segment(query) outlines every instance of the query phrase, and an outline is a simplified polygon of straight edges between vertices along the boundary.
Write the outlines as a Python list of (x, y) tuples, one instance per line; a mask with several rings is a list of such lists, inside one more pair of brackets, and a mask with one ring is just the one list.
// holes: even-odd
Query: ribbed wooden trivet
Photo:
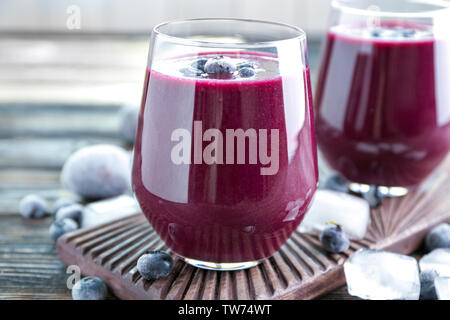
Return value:
[(58, 240), (57, 247), (60, 259), (68, 265), (78, 265), (84, 275), (98, 276), (106, 282), (114, 294), (123, 299), (267, 299), (311, 299), (343, 285), (345, 281), (342, 265), (351, 254), (362, 247), (381, 249), (407, 254), (418, 248), (429, 229), (442, 221), (450, 222), (450, 162), (447, 166), (442, 166), (428, 187), (422, 187), (401, 198), (384, 199), (381, 207), (372, 211), (372, 221), (365, 239), (352, 242), (349, 250), (341, 254), (328, 254), (322, 249), (317, 237), (301, 233), (297, 231), (277, 253), (256, 267), (245, 270), (230, 272), (207, 271), (193, 267), (176, 258), (172, 273), (168, 278), (156, 281), (146, 281), (138, 273), (136, 267), (137, 260), (146, 250), (168, 249), (155, 232), (143, 215), (135, 215), (94, 228), (81, 230), (65, 235)]

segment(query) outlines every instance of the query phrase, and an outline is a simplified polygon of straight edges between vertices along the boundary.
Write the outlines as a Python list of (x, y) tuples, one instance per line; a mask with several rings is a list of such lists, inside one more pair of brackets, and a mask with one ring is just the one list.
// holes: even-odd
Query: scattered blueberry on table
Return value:
[(336, 173), (327, 178), (324, 184), (324, 189), (327, 189), (346, 193), (349, 191), (348, 186), (348, 181), (341, 175)]
[(376, 208), (380, 206), (382, 202), (383, 196), (377, 186), (370, 186), (370, 189), (366, 192), (362, 193), (362, 197), (369, 202), (370, 207), (372, 208)]
[(420, 273), (420, 299), (425, 300), (433, 300), (437, 299), (434, 282), (435, 278), (438, 277), (438, 273), (434, 270), (428, 270)]
[(73, 286), (72, 291), (72, 296), (73, 300), (103, 300), (106, 298), (108, 290), (104, 282), (100, 279), (92, 276), (88, 276), (80, 280)]
[(112, 145), (93, 145), (81, 149), (72, 154), (66, 161), (63, 166), (61, 174), (61, 181), (64, 187), (87, 199), (101, 199), (120, 195), (126, 192), (130, 189), (130, 160), (129, 153), (122, 148)]
[(144, 279), (149, 280), (155, 280), (167, 277), (170, 273), (173, 267), (173, 260), (171, 256), (165, 252), (161, 251), (152, 251), (143, 255), (138, 259), (137, 266), (138, 271)]
[(426, 237), (425, 242), (426, 247), (428, 251), (431, 251), (438, 248), (450, 248), (450, 225), (445, 223), (443, 223), (439, 225), (432, 229)]
[(125, 142), (130, 143), (134, 143), (135, 141), (137, 130), (139, 116), (140, 108), (136, 105), (123, 105), (119, 111), (119, 119), (120, 123), (119, 128), (119, 133), (121, 137)]
[(340, 225), (334, 225), (324, 229), (321, 233), (319, 239), (322, 244), (323, 248), (327, 251), (333, 253), (338, 253), (346, 251), (349, 248), (350, 242), (348, 238), (345, 234)]
[(64, 220), (64, 219), (68, 218), (73, 220), (77, 222), (78, 225), (80, 225), (81, 219), (83, 212), (84, 209), (82, 205), (78, 204), (74, 204), (67, 206), (60, 209), (58, 211), (56, 214), (56, 221)]
[(59, 237), (66, 233), (74, 231), (78, 229), (78, 225), (77, 222), (72, 219), (66, 218), (61, 220), (56, 221), (50, 226), (49, 231), (51, 238), (56, 241)]
[(20, 202), (19, 207), (19, 211), (21, 215), (25, 218), (30, 219), (37, 219), (45, 217), (49, 213), (47, 201), (43, 198), (35, 194), (31, 194), (24, 197)]

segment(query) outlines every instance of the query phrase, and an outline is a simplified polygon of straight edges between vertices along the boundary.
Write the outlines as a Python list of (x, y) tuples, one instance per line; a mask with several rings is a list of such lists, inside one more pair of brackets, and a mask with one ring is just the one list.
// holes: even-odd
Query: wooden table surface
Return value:
[[(52, 201), (69, 193), (60, 187), (59, 177), (60, 169), (68, 155), (81, 146), (100, 143), (123, 144), (118, 136), (118, 110), (123, 103), (139, 104), (148, 51), (148, 38), (141, 36), (84, 36), (68, 34), (62, 35), (0, 34), (0, 299), (71, 299), (71, 292), (66, 286), (66, 267), (57, 259), (54, 242), (49, 238), (48, 229), (52, 221), (51, 217), (41, 220), (24, 220), (18, 213), (19, 199), (30, 193), (37, 193)], [(316, 41), (309, 44), (313, 83), (316, 75), (319, 45)], [(321, 298), (328, 299), (352, 299), (343, 287)]]

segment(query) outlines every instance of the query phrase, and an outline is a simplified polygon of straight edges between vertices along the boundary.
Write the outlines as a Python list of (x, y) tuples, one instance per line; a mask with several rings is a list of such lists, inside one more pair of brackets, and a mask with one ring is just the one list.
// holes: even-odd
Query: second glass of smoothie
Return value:
[(144, 214), (169, 248), (189, 263), (202, 268), (225, 270), (233, 270), (251, 267), (278, 250), (297, 227), (305, 215), (317, 186), (318, 176), (309, 73), (306, 56), (306, 40), (304, 32), (295, 27), (259, 21), (220, 19), (197, 19), (162, 24), (156, 27), (153, 33), (134, 155), (133, 174), (133, 188)]
[(408, 189), (421, 183), (444, 159), (450, 148), (450, 34), (450, 11), (448, 3), (437, 1), (432, 2), (400, 0), (336, 0), (332, 2), (331, 23), (326, 38), (316, 95), (316, 119), (318, 143), (325, 158), (332, 167), (351, 181), (350, 187), (357, 192), (366, 189), (367, 185), (376, 185), (387, 195), (404, 195)]

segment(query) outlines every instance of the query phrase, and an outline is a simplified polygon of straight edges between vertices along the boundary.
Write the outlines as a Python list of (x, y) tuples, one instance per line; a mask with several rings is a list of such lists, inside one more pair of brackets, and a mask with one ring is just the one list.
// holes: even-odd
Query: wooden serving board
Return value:
[(322, 248), (316, 236), (296, 232), (278, 252), (255, 267), (250, 269), (230, 272), (202, 270), (191, 266), (176, 257), (173, 271), (168, 278), (156, 281), (146, 281), (138, 273), (136, 267), (137, 259), (148, 250), (169, 250), (141, 213), (94, 228), (81, 230), (65, 235), (58, 240), (57, 248), (60, 259), (67, 265), (78, 265), (84, 275), (98, 276), (106, 282), (114, 294), (123, 299), (196, 299), (200, 300), (217, 299), (311, 299), (334, 289), (344, 284), (343, 263), (352, 253), (361, 248), (383, 249), (407, 255), (419, 247), (426, 233), (434, 226), (442, 222), (450, 222), (450, 162), (447, 161), (426, 184), (411, 192), (406, 197), (384, 199), (382, 205), (371, 213), (372, 221), (365, 238), (360, 241), (352, 241), (349, 249), (341, 254), (327, 254)]

